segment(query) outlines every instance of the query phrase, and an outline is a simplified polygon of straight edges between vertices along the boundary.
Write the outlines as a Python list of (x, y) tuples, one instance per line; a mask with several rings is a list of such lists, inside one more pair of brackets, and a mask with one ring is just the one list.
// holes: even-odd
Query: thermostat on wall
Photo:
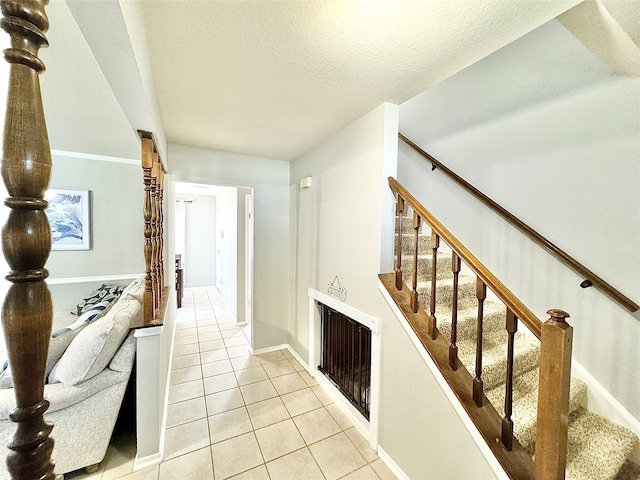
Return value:
[(299, 187), (301, 189), (310, 188), (311, 186), (312, 177), (308, 176), (309, 177), (305, 177), (300, 180)]

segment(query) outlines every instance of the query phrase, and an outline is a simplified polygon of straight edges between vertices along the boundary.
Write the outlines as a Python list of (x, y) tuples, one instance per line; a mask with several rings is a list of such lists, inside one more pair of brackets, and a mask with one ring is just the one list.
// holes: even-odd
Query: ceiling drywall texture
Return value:
[(287, 2), (283, 1), (241, 1), (237, 2), (169, 1), (141, 2), (145, 14), (152, 69), (167, 140), (176, 143), (292, 161), (328, 136), (384, 102), (400, 103), (511, 42), (577, 4), (579, 0), (555, 1), (500, 2), (481, 0), (451, 1), (447, 0), (390, 2), (322, 1)]
[(65, 3), (61, 1), (53, 1), (47, 7), (46, 11), (50, 21), (50, 28), (47, 34), (50, 46), (41, 50), (40, 55), (47, 69), (40, 78), (43, 102), (51, 149), (135, 159), (140, 157), (140, 145), (135, 133), (124, 114), (78, 26)]

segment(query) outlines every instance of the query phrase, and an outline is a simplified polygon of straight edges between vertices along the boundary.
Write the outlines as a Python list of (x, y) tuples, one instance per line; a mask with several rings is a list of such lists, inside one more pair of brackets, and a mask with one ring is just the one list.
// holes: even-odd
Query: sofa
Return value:
[[(49, 400), (50, 406), (44, 416), (47, 421), (54, 424), (52, 435), (56, 444), (52, 455), (56, 474), (63, 474), (100, 463), (105, 456), (132, 370), (136, 351), (136, 342), (130, 327), (141, 322), (144, 285), (143, 279), (136, 279), (127, 286), (105, 285), (87, 295), (77, 306), (72, 313), (56, 313), (54, 321), (54, 332), (51, 338), (46, 371), (45, 398)], [(0, 375), (0, 437), (6, 439), (15, 433), (15, 425), (8, 416), (15, 403), (9, 366), (5, 365), (4, 371)], [(9, 480), (5, 462), (8, 450), (0, 447), (0, 480)]]

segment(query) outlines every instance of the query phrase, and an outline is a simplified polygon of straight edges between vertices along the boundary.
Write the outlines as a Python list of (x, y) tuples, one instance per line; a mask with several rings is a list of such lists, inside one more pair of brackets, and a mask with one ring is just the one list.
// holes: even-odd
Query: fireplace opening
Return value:
[(367, 327), (339, 312), (319, 302), (321, 309), (321, 350), (319, 370), (329, 379), (364, 417), (369, 421), (371, 370), (371, 330)]

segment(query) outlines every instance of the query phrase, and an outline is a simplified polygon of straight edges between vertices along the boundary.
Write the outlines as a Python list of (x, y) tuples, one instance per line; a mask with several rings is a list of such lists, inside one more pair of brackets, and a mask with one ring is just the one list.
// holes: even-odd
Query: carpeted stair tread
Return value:
[[(460, 275), (458, 285), (458, 310), (461, 311), (477, 308), (477, 299), (475, 295), (476, 279), (465, 275)], [(453, 277), (441, 279), (436, 281), (436, 314), (440, 311), (451, 311), (451, 307), (453, 302)], [(431, 293), (431, 281), (426, 281), (422, 282), (418, 281), (418, 292), (421, 305), (428, 307)]]
[(568, 440), (569, 440), (566, 475), (567, 480), (614, 480), (627, 459), (628, 456), (638, 443), (638, 438), (629, 430), (583, 408), (579, 408), (570, 415)]
[[(402, 220), (402, 234), (411, 233), (415, 232), (413, 225), (413, 216), (406, 217), (405, 215)], [(431, 234), (431, 230), (429, 226), (422, 222), (419, 229), (419, 233), (426, 233)], [(397, 232), (397, 220), (396, 222), (396, 234)]]
[[(532, 447), (535, 439), (537, 420), (537, 408), (539, 377), (539, 368), (534, 368), (529, 371), (514, 378), (513, 403), (513, 410), (512, 419), (514, 423), (514, 432), (516, 437), (525, 448)], [(571, 378), (569, 411), (573, 412), (586, 402), (587, 388), (584, 382), (576, 378)], [(504, 411), (505, 388), (503, 384), (489, 390), (485, 390), (485, 395), (500, 414)]]
[[(410, 233), (402, 233), (402, 252), (403, 258), (408, 255), (413, 255), (415, 247), (415, 234), (412, 230)], [(418, 253), (432, 253), (431, 240), (431, 234), (429, 233), (420, 233), (418, 239)], [(397, 240), (398, 234), (396, 233), (394, 248), (397, 246)]]
[[(485, 301), (483, 311), (483, 338), (491, 333), (500, 331), (505, 329), (506, 313), (506, 306), (495, 302)], [(477, 331), (477, 304), (470, 308), (458, 311), (458, 337), (462, 339), (468, 338), (475, 342)], [(451, 322), (452, 311), (450, 309), (442, 308), (436, 310), (436, 315), (439, 330), (446, 338), (450, 338)]]
[[(482, 379), (486, 389), (491, 389), (505, 382), (506, 374), (506, 355), (507, 351), (506, 334), (496, 333), (483, 337), (483, 358)], [(514, 378), (538, 366), (539, 358), (539, 341), (530, 335), (518, 332), (515, 336), (514, 345)], [(476, 342), (465, 339), (457, 342), (458, 348), (458, 356), (469, 372), (475, 372), (475, 360)]]
[[(440, 257), (440, 255), (437, 260), (436, 279), (441, 280), (453, 277), (451, 256)], [(431, 280), (432, 260), (432, 255), (430, 254), (423, 254), (418, 256), (418, 278)], [(403, 272), (403, 276), (404, 282), (408, 285), (412, 284), (414, 265), (414, 255), (404, 256), (403, 255), (401, 268)], [(394, 271), (395, 269), (397, 258), (394, 261)]]

